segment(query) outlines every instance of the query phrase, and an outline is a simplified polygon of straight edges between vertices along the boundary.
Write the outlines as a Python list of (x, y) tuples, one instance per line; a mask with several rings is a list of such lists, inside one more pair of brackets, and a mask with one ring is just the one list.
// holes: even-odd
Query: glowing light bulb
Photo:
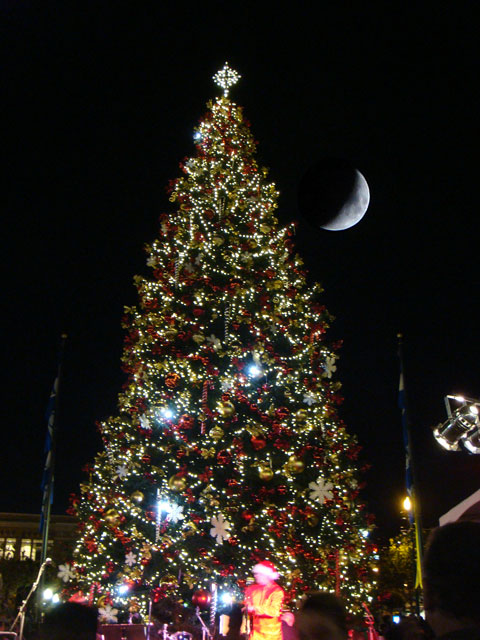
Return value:
[(403, 504), (403, 508), (407, 511), (411, 511), (412, 507), (412, 503), (410, 497), (408, 496), (404, 498)]
[(232, 594), (226, 592), (226, 593), (221, 594), (220, 599), (223, 604), (227, 605), (231, 605), (233, 602), (233, 598)]
[(251, 364), (247, 369), (247, 372), (250, 377), (254, 377), (254, 378), (258, 377), (262, 374), (262, 370), (259, 366), (255, 364)]
[(159, 411), (160, 416), (165, 419), (168, 420), (172, 419), (174, 417), (174, 413), (171, 408), (167, 407), (162, 407)]
[(171, 509), (171, 508), (170, 504), (166, 501), (163, 500), (158, 503), (158, 509), (160, 513), (163, 512), (169, 513)]

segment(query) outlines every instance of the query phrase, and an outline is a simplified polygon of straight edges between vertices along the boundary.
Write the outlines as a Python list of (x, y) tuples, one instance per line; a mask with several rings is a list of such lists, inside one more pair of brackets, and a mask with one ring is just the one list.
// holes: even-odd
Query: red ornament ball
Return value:
[(253, 447), (255, 450), (259, 450), (263, 449), (266, 445), (266, 441), (264, 437), (258, 436), (260, 437), (252, 437), (251, 439), (251, 443)]
[(192, 603), (196, 606), (202, 609), (207, 609), (210, 605), (212, 597), (211, 593), (204, 589), (199, 589), (194, 592), (192, 598)]

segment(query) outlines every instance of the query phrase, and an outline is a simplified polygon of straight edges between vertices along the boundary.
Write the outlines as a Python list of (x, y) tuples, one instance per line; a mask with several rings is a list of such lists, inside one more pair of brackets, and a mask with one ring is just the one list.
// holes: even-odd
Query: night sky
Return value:
[[(279, 216), (283, 223), (298, 219), (296, 245), (312, 278), (324, 284), (324, 302), (336, 319), (329, 333), (331, 341), (344, 340), (337, 372), (346, 399), (339, 413), (363, 446), (362, 458), (371, 464), (364, 496), (377, 518), (380, 536), (394, 534), (400, 525), (400, 501), (404, 494), (404, 457), (397, 397), (398, 383), (397, 332), (405, 335), (405, 366), (424, 524), (432, 527), (441, 515), (480, 486), (480, 456), (443, 451), (433, 438), (430, 428), (446, 418), (443, 397), (453, 391), (480, 398), (478, 274), (478, 142), (474, 136), (478, 119), (477, 24), (472, 15), (474, 3), (403, 3), (403, 8), (339, 2), (297, 3), (291, 13), (279, 13), (277, 3), (204, 3), (195, 5), (166, 3), (1, 2), (4, 149), (3, 234), (6, 273), (3, 279), (4, 325), (3, 452), (0, 511), (40, 511), (46, 405), (56, 371), (57, 347), (61, 332), (68, 332), (61, 402), (54, 513), (64, 513), (69, 493), (78, 489), (83, 467), (101, 446), (94, 423), (115, 412), (117, 394), (124, 379), (120, 366), (123, 335), (120, 322), (124, 305), (136, 304), (133, 275), (147, 273), (143, 245), (155, 239), (160, 212), (173, 210), (164, 187), (181, 172), (177, 163), (194, 152), (192, 133), (209, 100), (218, 94), (210, 78), (226, 61), (243, 75), (231, 98), (243, 106), (259, 144), (258, 157), (281, 192)], [(344, 233), (317, 230), (299, 215), (296, 187), (312, 163), (330, 156), (349, 159), (363, 174), (370, 185), (371, 203), (364, 220)]]

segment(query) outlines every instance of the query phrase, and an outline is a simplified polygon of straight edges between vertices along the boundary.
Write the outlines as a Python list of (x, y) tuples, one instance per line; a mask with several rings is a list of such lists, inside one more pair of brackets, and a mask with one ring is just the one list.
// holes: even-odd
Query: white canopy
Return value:
[(480, 489), (464, 500), (440, 517), (439, 521), (439, 525), (442, 526), (448, 523), (460, 520), (469, 520), (480, 521)]

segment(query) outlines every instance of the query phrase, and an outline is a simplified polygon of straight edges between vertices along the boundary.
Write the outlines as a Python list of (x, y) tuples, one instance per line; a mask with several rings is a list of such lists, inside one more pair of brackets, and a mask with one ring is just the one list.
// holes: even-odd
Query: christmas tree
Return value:
[(189, 603), (193, 590), (217, 584), (219, 593), (232, 592), (239, 600), (253, 564), (265, 558), (275, 562), (289, 601), (314, 588), (338, 589), (351, 608), (359, 609), (372, 589), (372, 546), (363, 538), (371, 525), (358, 498), (360, 481), (356, 460), (360, 449), (337, 415), (340, 384), (332, 379), (337, 355), (323, 340), (331, 318), (321, 302), (321, 286), (308, 286), (301, 259), (293, 253), (294, 224), (280, 227), (275, 212), (279, 192), (255, 159), (256, 145), (240, 107), (229, 99), (229, 89), (240, 77), (226, 65), (214, 78), (224, 94), (210, 104), (195, 133), (196, 155), (180, 163), (184, 175), (170, 183), (170, 200), (177, 210), (160, 217), (160, 236), (147, 249), (151, 278), (135, 277), (139, 298), (138, 307), (125, 309), (124, 325), (127, 332), (122, 365), (129, 377), (119, 398), (118, 414), (99, 425), (105, 447), (89, 468), (89, 478), (72, 506), (80, 520), (80, 533), (68, 577), (73, 588), (79, 588), (106, 611), (134, 605), (145, 611), (152, 591), (156, 600), (171, 596)]

